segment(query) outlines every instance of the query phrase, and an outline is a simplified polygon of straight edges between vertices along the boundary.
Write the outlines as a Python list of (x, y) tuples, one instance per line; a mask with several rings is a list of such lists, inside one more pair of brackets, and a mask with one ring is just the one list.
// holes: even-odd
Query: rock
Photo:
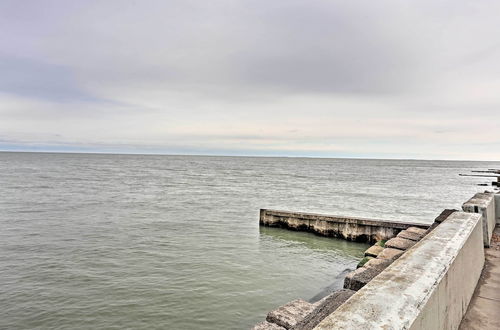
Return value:
[(407, 231), (415, 233), (422, 235), (426, 235), (424, 234), (428, 231), (426, 229), (415, 227), (410, 227), (406, 229)]
[(366, 256), (377, 257), (380, 252), (384, 249), (382, 246), (377, 245), (373, 245), (365, 251), (364, 255)]
[(455, 209), (446, 209), (441, 212), (441, 214), (435, 219), (435, 223), (436, 222), (440, 223), (447, 219), (452, 213), (459, 211)]
[(404, 252), (404, 251), (398, 249), (390, 248), (386, 248), (376, 257), (380, 259), (385, 259), (394, 260), (400, 257)]
[(413, 232), (405, 230), (403, 231), (401, 231), (397, 236), (397, 237), (407, 239), (414, 241), (419, 241), (423, 236), (424, 235)]
[(411, 240), (398, 237), (395, 237), (386, 242), (386, 245), (385, 243), (386, 248), (393, 248), (401, 250), (406, 250), (413, 246), (416, 242)]
[(273, 311), (269, 312), (267, 316), (266, 321), (274, 323), (287, 329), (291, 328), (299, 322), (313, 310), (314, 308), (313, 304), (307, 302), (301, 299), (297, 299), (284, 305)]
[(383, 270), (378, 268), (373, 268), (361, 267), (350, 273), (346, 277), (344, 281), (344, 289), (348, 289), (356, 291), (360, 289)]
[(369, 268), (375, 268), (384, 269), (388, 267), (393, 261), (394, 260), (388, 259), (382, 259), (374, 258), (365, 263), (364, 267)]
[(331, 294), (322, 300), (320, 304), (308, 315), (301, 321), (296, 324), (292, 329), (295, 330), (308, 330), (313, 329), (317, 325), (325, 318), (332, 313), (341, 305), (351, 297), (354, 293), (356, 292), (352, 290), (342, 289)]
[(268, 321), (266, 321), (256, 324), (252, 330), (286, 330), (286, 329), (276, 324), (267, 322)]
[(364, 266), (369, 260), (373, 259), (374, 258), (370, 256), (366, 256), (362, 259), (361, 259), (356, 268), (359, 268)]

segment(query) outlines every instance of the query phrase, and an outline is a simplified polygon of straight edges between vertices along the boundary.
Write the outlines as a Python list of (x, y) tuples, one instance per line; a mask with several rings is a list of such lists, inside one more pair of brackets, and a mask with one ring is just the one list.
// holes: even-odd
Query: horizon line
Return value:
[(229, 157), (252, 158), (296, 158), (319, 159), (337, 159), (360, 160), (392, 160), (415, 161), (438, 161), (461, 162), (500, 162), (499, 160), (482, 160), (460, 159), (437, 159), (415, 158), (387, 158), (365, 157), (354, 157), (356, 156), (348, 157), (307, 156), (305, 155), (301, 156), (291, 155), (247, 155), (243, 154), (239, 155), (219, 154), (191, 154), (167, 153), (121, 152), (95, 151), (61, 151), (39, 150), (36, 151), (32, 150), (0, 150), (0, 153), (32, 153), (55, 154), (67, 154), (108, 155), (155, 156), (182, 156), (205, 157)]

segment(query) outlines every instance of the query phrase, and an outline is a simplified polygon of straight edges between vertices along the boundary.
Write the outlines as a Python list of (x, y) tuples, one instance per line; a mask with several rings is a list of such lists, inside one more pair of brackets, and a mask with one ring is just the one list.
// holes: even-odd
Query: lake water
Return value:
[(313, 300), (341, 286), (345, 272), (355, 267), (367, 245), (283, 230), (258, 227), (259, 208), (268, 208), (388, 219), (430, 222), (445, 208), (457, 208), (474, 193), (486, 189), (475, 184), (492, 180), (457, 176), (473, 169), (500, 168), (500, 163), (477, 162), (231, 157), (112, 155), (29, 153), (0, 153), (0, 329), (245, 329), (264, 319), (269, 310), (296, 298)]

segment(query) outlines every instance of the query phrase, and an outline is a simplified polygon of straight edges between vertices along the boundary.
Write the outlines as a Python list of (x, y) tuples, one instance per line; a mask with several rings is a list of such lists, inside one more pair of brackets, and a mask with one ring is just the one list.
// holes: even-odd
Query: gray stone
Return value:
[(273, 311), (269, 312), (267, 316), (266, 321), (274, 323), (287, 329), (291, 328), (299, 322), (306, 316), (314, 309), (314, 305), (305, 301), (301, 299), (297, 299), (286, 304)]
[(423, 236), (424, 235), (413, 232), (405, 230), (403, 231), (401, 231), (397, 236), (397, 237), (411, 240), (415, 241), (419, 241)]
[(386, 248), (376, 257), (380, 259), (385, 259), (394, 260), (400, 257), (404, 252), (404, 251), (398, 249), (390, 248)]
[(441, 212), (441, 213), (435, 220), (435, 222), (440, 223), (447, 219), (451, 214), (458, 211), (459, 210), (453, 209), (446, 209)]
[(427, 230), (422, 228), (414, 227), (410, 227), (406, 229), (407, 231), (415, 233), (422, 235), (425, 235)]
[(373, 245), (365, 251), (364, 255), (366, 256), (377, 257), (378, 255), (384, 248), (378, 245)]
[(369, 268), (375, 268), (384, 269), (388, 267), (393, 261), (394, 260), (388, 259), (380, 259), (377, 258), (369, 260), (367, 263), (365, 263), (364, 267)]
[(406, 250), (413, 246), (416, 242), (411, 240), (398, 237), (395, 237), (386, 242), (386, 245), (385, 243), (386, 248), (393, 248), (401, 250)]
[(258, 323), (258, 324), (254, 326), (253, 330), (284, 330), (286, 329), (276, 324), (267, 322), (268, 321), (263, 321), (265, 322)]
[(321, 300), (319, 305), (308, 315), (301, 321), (295, 325), (292, 329), (295, 330), (309, 330), (314, 328), (318, 324), (325, 318), (332, 313), (341, 305), (351, 297), (354, 293), (356, 292), (352, 290), (342, 289), (331, 294), (325, 298)]
[(346, 277), (344, 281), (344, 289), (348, 289), (356, 291), (360, 289), (380, 273), (383, 270), (379, 268), (373, 268), (361, 267), (350, 273)]

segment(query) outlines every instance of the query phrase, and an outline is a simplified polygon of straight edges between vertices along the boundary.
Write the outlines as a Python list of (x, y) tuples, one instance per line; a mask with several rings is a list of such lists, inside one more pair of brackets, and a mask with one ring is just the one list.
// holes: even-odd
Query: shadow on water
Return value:
[[(318, 236), (312, 233), (295, 231), (285, 229), (260, 226), (260, 234), (262, 239), (271, 239), (287, 246), (298, 246), (316, 252), (342, 256), (347, 256), (361, 259), (365, 250), (369, 247), (369, 244), (346, 241), (345, 239)], [(355, 269), (355, 263), (350, 267), (346, 267), (334, 276), (331, 284), (321, 289), (322, 290), (308, 301), (313, 303), (318, 301), (332, 293), (343, 288), (344, 277), (351, 271)]]
[(359, 253), (365, 246), (365, 249), (369, 247), (369, 244), (348, 241), (343, 239), (338, 238), (318, 236), (312, 233), (289, 230), (285, 229), (261, 226), (259, 227), (261, 236), (279, 241), (300, 245), (306, 248), (317, 251), (326, 251), (340, 253), (344, 253), (355, 257), (364, 256)]

